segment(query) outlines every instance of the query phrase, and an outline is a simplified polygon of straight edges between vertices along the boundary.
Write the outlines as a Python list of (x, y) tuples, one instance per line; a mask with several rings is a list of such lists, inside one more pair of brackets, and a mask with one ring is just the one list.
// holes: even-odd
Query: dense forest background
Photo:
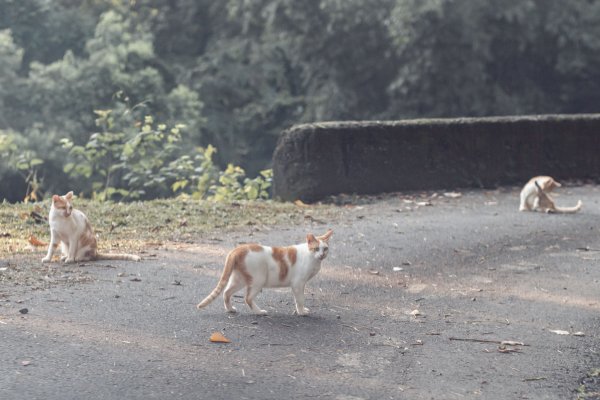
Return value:
[[(203, 185), (207, 193), (206, 172), (222, 177), (227, 163), (241, 166), (252, 177), (268, 166), (279, 132), (295, 123), (331, 120), (355, 120), (554, 113), (597, 112), (600, 98), (600, 1), (588, 0), (114, 0), (0, 0), (0, 199), (21, 200), (26, 193), (62, 192), (71, 188), (91, 195), (103, 187), (141, 187), (135, 193), (112, 191), (107, 197), (157, 198)], [(234, 179), (245, 177), (243, 169), (230, 166), (227, 176)]]

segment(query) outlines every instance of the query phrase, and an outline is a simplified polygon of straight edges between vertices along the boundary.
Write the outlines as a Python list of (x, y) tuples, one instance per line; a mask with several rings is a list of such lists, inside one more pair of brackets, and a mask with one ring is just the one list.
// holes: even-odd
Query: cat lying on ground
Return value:
[(50, 262), (56, 245), (61, 244), (62, 252), (61, 262), (69, 263), (82, 261), (99, 260), (118, 260), (141, 261), (140, 257), (136, 255), (126, 254), (105, 254), (97, 252), (97, 241), (93, 230), (85, 214), (78, 210), (73, 208), (72, 204), (73, 192), (70, 192), (63, 196), (54, 195), (52, 198), (52, 204), (49, 215), (49, 219), (51, 238), (48, 248), (47, 254), (42, 260), (43, 263)]
[(319, 272), (322, 260), (328, 255), (328, 242), (334, 231), (330, 229), (324, 235), (316, 237), (312, 234), (308, 234), (306, 243), (285, 247), (272, 247), (255, 244), (246, 244), (237, 247), (227, 255), (223, 272), (215, 289), (196, 306), (200, 309), (211, 303), (221, 292), (225, 288), (223, 295), (225, 308), (229, 312), (236, 312), (236, 308), (231, 305), (231, 298), (234, 293), (245, 287), (247, 287), (245, 301), (254, 313), (262, 315), (268, 314), (266, 310), (260, 308), (254, 301), (255, 296), (265, 287), (291, 287), (295, 301), (297, 315), (306, 315), (310, 310), (304, 306), (304, 289), (307, 282)]

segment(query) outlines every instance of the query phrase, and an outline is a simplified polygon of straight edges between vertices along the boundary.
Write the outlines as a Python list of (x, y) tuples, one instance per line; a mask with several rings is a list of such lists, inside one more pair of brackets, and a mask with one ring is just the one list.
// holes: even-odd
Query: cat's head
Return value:
[(53, 209), (60, 213), (65, 217), (69, 217), (71, 215), (73, 208), (72, 202), (73, 196), (73, 192), (71, 191), (66, 194), (67, 195), (61, 196), (57, 195), (53, 195), (52, 200), (52, 205)]
[(328, 242), (333, 233), (333, 230), (329, 229), (324, 235), (315, 237), (313, 234), (309, 233), (307, 236), (307, 241), (309, 250), (314, 257), (320, 261), (324, 259), (327, 255), (329, 249)]

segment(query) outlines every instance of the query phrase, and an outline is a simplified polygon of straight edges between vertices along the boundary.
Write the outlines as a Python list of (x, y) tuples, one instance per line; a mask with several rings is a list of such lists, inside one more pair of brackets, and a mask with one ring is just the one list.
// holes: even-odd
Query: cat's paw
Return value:
[(67, 258), (67, 256), (61, 256), (60, 259), (61, 262), (65, 262), (65, 261)]
[(301, 313), (299, 310), (296, 310), (296, 313), (300, 316), (304, 316), (308, 315), (310, 311), (309, 308), (305, 307), (304, 307)]
[(64, 263), (68, 264), (73, 263), (76, 261), (74, 260), (76, 259), (72, 258), (67, 257), (64, 261)]
[(47, 263), (51, 261), (51, 257), (45, 257), (41, 259), (42, 263)]
[(237, 313), (237, 309), (233, 306), (229, 307), (231, 308), (226, 308), (226, 311), (229, 313)]
[(254, 314), (259, 315), (266, 315), (268, 314), (267, 310), (261, 309), (254, 312), (256, 313)]

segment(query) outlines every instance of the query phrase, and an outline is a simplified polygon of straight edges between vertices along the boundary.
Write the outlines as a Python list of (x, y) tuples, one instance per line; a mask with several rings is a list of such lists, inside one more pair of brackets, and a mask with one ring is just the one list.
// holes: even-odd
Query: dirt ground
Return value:
[[(340, 197), (336, 219), (305, 218), (305, 226), (251, 226), (226, 235), (206, 234), (188, 243), (173, 243), (145, 249), (142, 263), (110, 261), (67, 266), (40, 264), (41, 252), (0, 259), (0, 274), (12, 275), (0, 285), (0, 398), (5, 399), (282, 399), (286, 398), (367, 399), (597, 399), (600, 341), (600, 223), (599, 186), (586, 185), (559, 189), (555, 201), (568, 206), (581, 199), (585, 207), (575, 215), (552, 215), (518, 212), (518, 189), (463, 192), (460, 197), (430, 193), (422, 197), (395, 195), (365, 198)], [(289, 289), (265, 289), (256, 299), (270, 314), (261, 318), (250, 313), (240, 296), (235, 298), (239, 314), (225, 314), (220, 297), (202, 312), (194, 307), (215, 286), (227, 251), (238, 243), (254, 241), (273, 246), (303, 242), (306, 232), (324, 233), (328, 227), (335, 230), (322, 271), (307, 285), (307, 306), (312, 310), (308, 317), (293, 316), (293, 300)], [(221, 331), (232, 343), (210, 343), (209, 336)]]

